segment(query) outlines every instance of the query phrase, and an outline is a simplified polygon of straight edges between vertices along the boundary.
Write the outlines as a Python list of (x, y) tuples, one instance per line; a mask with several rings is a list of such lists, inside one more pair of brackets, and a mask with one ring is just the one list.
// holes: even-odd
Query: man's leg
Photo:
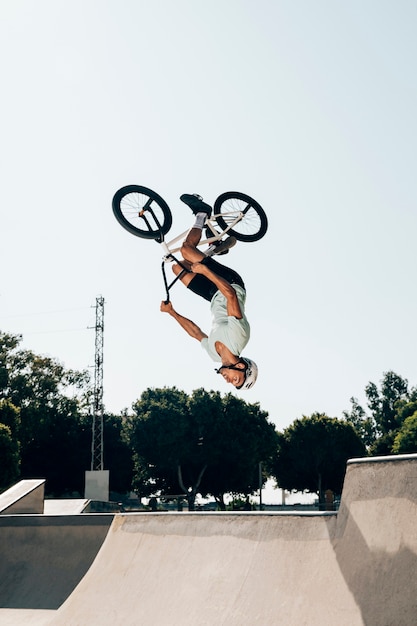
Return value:
[[(210, 263), (211, 268), (222, 277), (227, 268), (213, 261), (197, 248), (201, 238), (206, 219), (211, 213), (211, 207), (202, 201), (201, 197), (189, 194), (185, 194), (180, 197), (191, 209), (195, 216), (195, 223), (188, 233), (186, 238), (182, 246), (181, 251), (183, 258), (182, 265), (186, 266), (187, 270), (177, 264), (173, 266), (173, 271), (187, 287), (194, 281), (192, 290), (209, 301), (217, 289), (210, 280), (203, 276), (194, 274), (191, 270), (191, 264), (201, 262)], [(237, 283), (243, 286), (243, 282), (240, 278), (238, 274), (230, 270), (233, 273), (227, 277), (239, 277)]]
[[(204, 276), (186, 270), (178, 264), (174, 264), (172, 268), (175, 275), (178, 276), (182, 283), (195, 294), (210, 302), (217, 290), (217, 288), (214, 283)], [(187, 265), (187, 261), (183, 261), (182, 264)]]
[(180, 199), (189, 206), (195, 216), (195, 223), (188, 233), (181, 250), (184, 260), (191, 262), (189, 263), (200, 262), (205, 258), (205, 254), (198, 250), (197, 246), (201, 239), (202, 233), (206, 219), (211, 213), (211, 208), (208, 204), (204, 203), (200, 196), (189, 194), (183, 194)]
[[(172, 268), (176, 276), (178, 276), (185, 286), (198, 295), (210, 302), (218, 288), (214, 283), (205, 276), (186, 270), (177, 263)], [(232, 269), (217, 262), (213, 259), (205, 256), (201, 262), (208, 267), (219, 277), (223, 278), (230, 284), (236, 284), (245, 289), (244, 281), (239, 274)], [(191, 267), (187, 261), (183, 261), (182, 266)]]
[[(207, 216), (211, 214), (211, 207), (207, 204), (203, 202), (200, 196), (189, 194), (183, 194), (180, 199), (189, 206), (195, 216), (195, 223), (188, 233), (186, 238), (182, 246), (181, 251), (183, 258), (181, 265), (175, 264), (172, 269), (175, 275), (178, 276), (183, 284), (188, 287), (192, 280), (196, 279), (196, 275), (191, 270), (191, 264), (195, 262), (201, 262), (205, 257), (204, 253), (198, 250), (197, 246), (200, 241)], [(197, 291), (198, 295), (208, 299), (208, 294), (204, 284)], [(210, 282), (205, 280), (203, 281), (201, 276), (197, 282)]]
[(189, 232), (182, 246), (181, 251), (183, 258), (190, 263), (194, 263), (201, 262), (206, 256), (203, 252), (198, 249), (197, 246), (200, 241), (202, 234), (202, 229), (197, 228), (193, 227)]
[[(184, 243), (185, 258), (193, 262), (197, 262), (206, 256), (212, 256), (218, 254), (226, 254), (236, 243), (236, 237), (228, 236), (225, 240), (216, 241), (207, 249), (205, 254), (197, 250), (197, 246), (201, 238), (202, 233), (207, 217), (211, 215), (212, 208), (202, 200), (201, 196), (194, 194), (183, 194), (180, 199), (189, 206), (195, 216), (195, 223), (188, 235)], [(200, 252), (197, 258), (193, 252)], [(192, 260), (189, 256), (192, 255)]]
[(207, 257), (200, 251), (196, 248), (201, 238), (202, 229), (195, 227), (193, 227), (189, 232), (182, 246), (181, 251), (183, 258), (181, 263), (186, 269), (178, 264), (173, 265), (172, 269), (175, 275), (180, 277), (180, 279), (187, 287), (196, 275), (191, 270), (191, 264), (195, 262), (200, 262)]
[(183, 259), (181, 262), (181, 265), (177, 263), (172, 266), (172, 271), (174, 272), (175, 276), (179, 276), (180, 279), (187, 287), (192, 278), (196, 275), (190, 271), (191, 264), (187, 261)]

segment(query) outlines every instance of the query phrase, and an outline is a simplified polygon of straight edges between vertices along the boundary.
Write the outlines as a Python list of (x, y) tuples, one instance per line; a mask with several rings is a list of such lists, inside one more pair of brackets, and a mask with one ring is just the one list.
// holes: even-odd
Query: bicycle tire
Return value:
[(244, 214), (240, 221), (228, 230), (228, 234), (235, 236), (237, 240), (244, 242), (252, 242), (257, 241), (263, 237), (267, 231), (268, 227), (268, 222), (266, 214), (262, 207), (252, 197), (240, 192), (225, 192), (218, 197), (214, 204), (213, 210), (217, 217), (217, 222), (222, 229), (226, 229), (236, 219), (236, 215), (239, 211)]
[(128, 185), (120, 189), (115, 193), (112, 203), (113, 212), (120, 225), (133, 235), (147, 239), (160, 239), (170, 230), (172, 223), (172, 216), (170, 208), (163, 198), (150, 189), (142, 186), (134, 185)]

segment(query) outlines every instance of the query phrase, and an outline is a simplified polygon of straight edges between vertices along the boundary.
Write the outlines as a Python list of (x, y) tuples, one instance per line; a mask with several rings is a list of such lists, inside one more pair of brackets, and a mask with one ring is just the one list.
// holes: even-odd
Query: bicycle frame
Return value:
[[(161, 266), (166, 293), (166, 303), (170, 301), (169, 292), (173, 285), (179, 280), (183, 273), (182, 272), (169, 283), (166, 276), (165, 265), (167, 263), (176, 262), (182, 267), (184, 271), (189, 271), (180, 260), (175, 257), (175, 254), (180, 251), (183, 242), (192, 228), (190, 228), (167, 242), (163, 236), (157, 241), (162, 247), (164, 254)], [(242, 212), (232, 211), (228, 213), (222, 213), (220, 217), (226, 217), (233, 218), (227, 228), (218, 230), (217, 218), (219, 214), (215, 214), (206, 219), (204, 228), (210, 230), (213, 236), (202, 238), (198, 244), (197, 248), (207, 245), (209, 246), (213, 243), (221, 240), (223, 236), (239, 222), (243, 216)]]

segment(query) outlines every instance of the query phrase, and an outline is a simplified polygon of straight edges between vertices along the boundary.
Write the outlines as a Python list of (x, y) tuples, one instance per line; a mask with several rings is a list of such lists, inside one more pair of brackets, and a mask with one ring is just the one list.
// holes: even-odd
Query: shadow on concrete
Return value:
[(103, 542), (113, 519), (113, 515), (45, 516), (20, 515), (18, 516), (0, 516), (1, 555), (0, 566), (0, 607), (14, 609), (56, 609), (65, 601), (88, 570)]
[(383, 464), (379, 459), (348, 465), (346, 485), (338, 515), (336, 535), (332, 542), (340, 570), (355, 599), (366, 626), (408, 626), (417, 623), (417, 583), (416, 524), (417, 467), (415, 458), (411, 461), (396, 459), (386, 460)]

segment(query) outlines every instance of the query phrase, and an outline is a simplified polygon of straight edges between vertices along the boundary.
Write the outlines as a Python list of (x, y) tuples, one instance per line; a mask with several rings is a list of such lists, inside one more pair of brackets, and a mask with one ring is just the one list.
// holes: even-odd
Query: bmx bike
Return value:
[[(174, 261), (186, 269), (184, 265), (175, 257), (190, 229), (183, 232), (168, 241), (165, 237), (172, 227), (172, 214), (168, 205), (160, 195), (147, 187), (135, 185), (128, 185), (118, 190), (113, 197), (112, 206), (115, 217), (122, 227), (132, 234), (141, 238), (154, 240), (161, 245), (163, 250), (162, 271), (166, 292), (166, 302), (169, 302), (169, 291), (179, 278), (179, 275), (169, 283), (166, 276), (165, 265)], [(241, 192), (225, 192), (218, 197), (214, 203), (212, 215), (207, 217), (205, 224), (205, 236), (200, 241), (197, 247), (210, 246), (218, 242), (226, 235), (233, 236), (240, 242), (255, 242), (262, 238), (267, 231), (268, 225), (266, 213), (258, 203), (251, 197)]]

